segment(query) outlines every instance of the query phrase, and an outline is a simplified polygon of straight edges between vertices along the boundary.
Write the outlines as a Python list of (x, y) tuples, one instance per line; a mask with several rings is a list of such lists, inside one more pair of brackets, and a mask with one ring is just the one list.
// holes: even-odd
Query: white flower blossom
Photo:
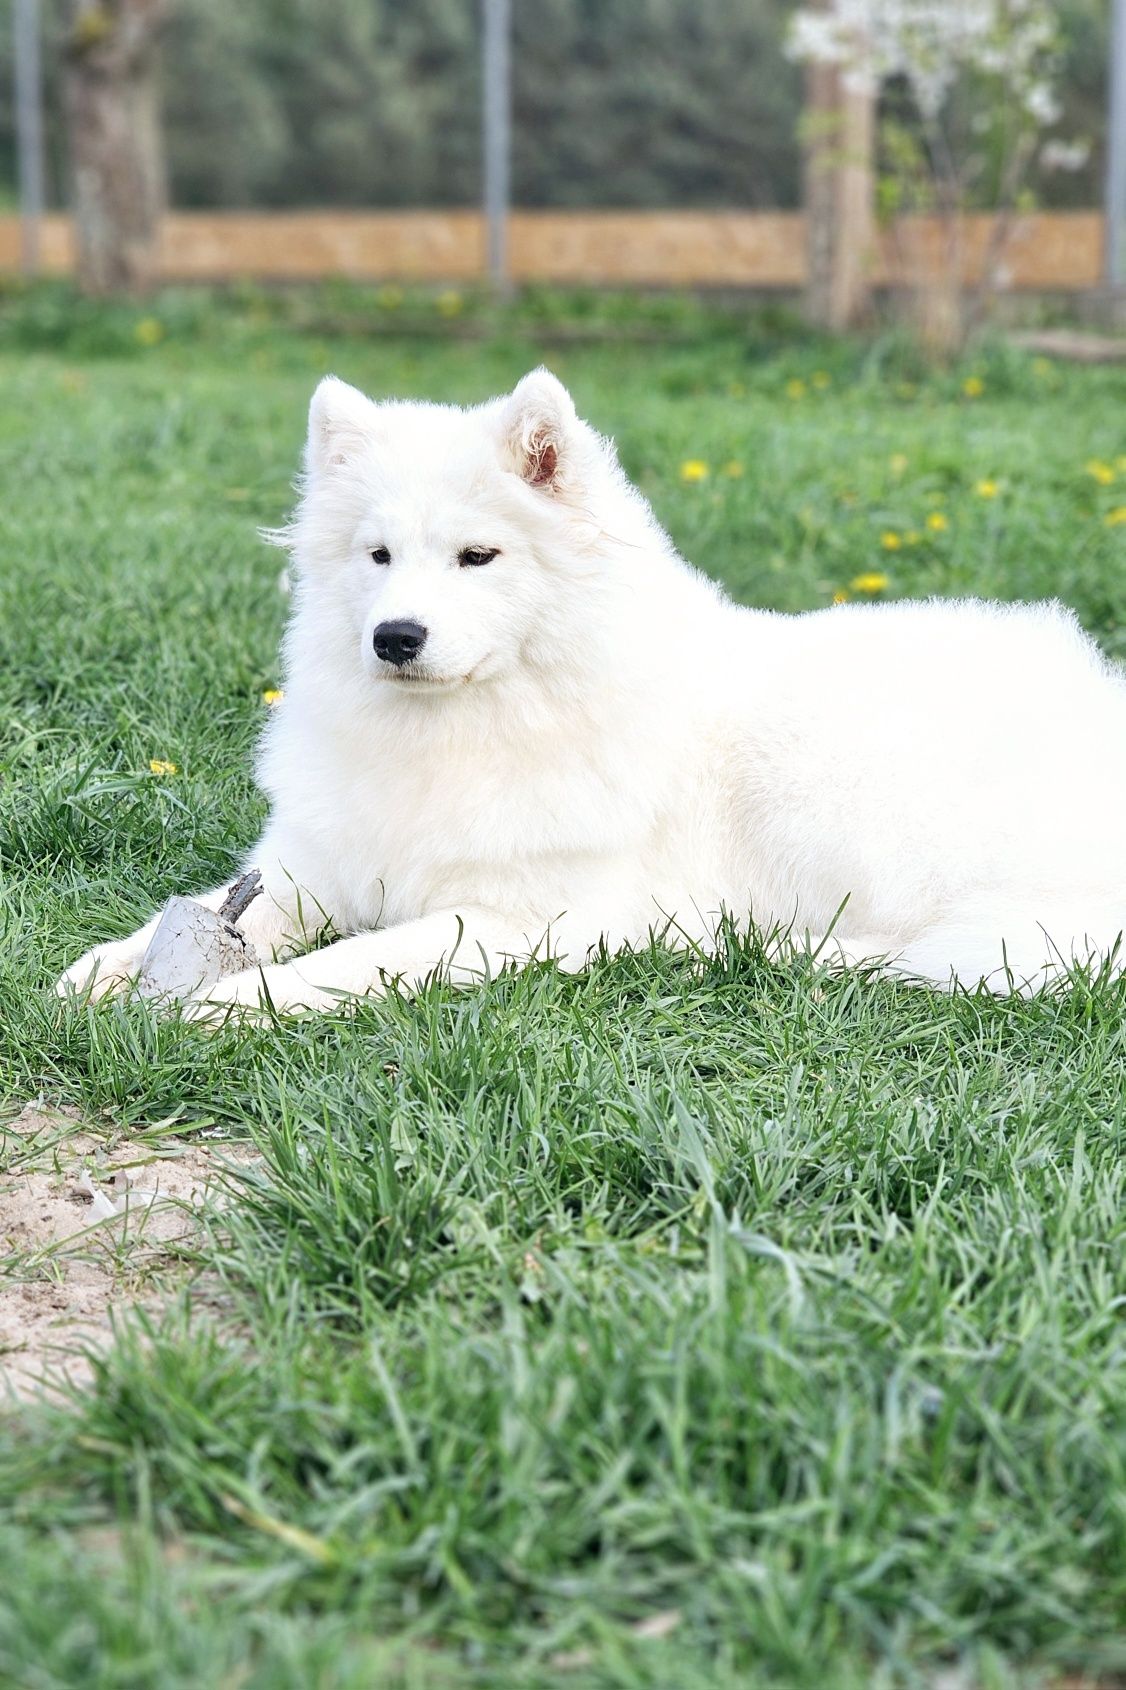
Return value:
[(1045, 170), (1077, 171), (1083, 168), (1090, 156), (1091, 146), (1089, 140), (1079, 139), (1069, 142), (1059, 138), (1053, 138), (1044, 143), (1039, 155), (1039, 163)]
[(924, 118), (935, 121), (959, 76), (972, 73), (1002, 82), (1004, 95), (1014, 98), (1036, 126), (1045, 127), (1058, 120), (1059, 110), (1051, 84), (1055, 28), (1048, 0), (833, 0), (825, 10), (799, 6), (791, 24), (789, 54), (799, 61), (838, 65), (853, 84), (874, 89), (895, 76), (905, 78)]
[(1025, 90), (1023, 103), (1026, 111), (1040, 127), (1047, 127), (1058, 121), (1061, 114), (1061, 109), (1053, 91), (1046, 82), (1041, 81), (1032, 84)]

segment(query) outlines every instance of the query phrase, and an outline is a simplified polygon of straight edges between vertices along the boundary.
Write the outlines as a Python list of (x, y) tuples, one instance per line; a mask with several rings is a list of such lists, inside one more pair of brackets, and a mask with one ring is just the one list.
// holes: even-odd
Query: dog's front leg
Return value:
[[(238, 928), (261, 958), (304, 942), (330, 918), (334, 910), (323, 904), (290, 875), (268, 832), (249, 861), (262, 872), (262, 892), (238, 919)], [(91, 1000), (128, 989), (136, 975), (162, 916), (160, 911), (124, 940), (110, 940), (85, 952), (56, 983), (56, 992), (64, 998), (72, 994), (88, 995)], [(195, 896), (206, 909), (219, 909), (228, 901), (229, 882)]]
[(546, 934), (535, 935), (493, 911), (472, 907), (435, 913), (397, 926), (344, 939), (291, 962), (247, 970), (214, 983), (184, 1009), (192, 1019), (216, 1019), (225, 1007), (271, 1007), (279, 1013), (330, 1009), (350, 997), (381, 994), (393, 980), (413, 990), (437, 973), (456, 984), (472, 984), (512, 963), (524, 964), (534, 955), (546, 954)]
[[(92, 1001), (127, 988), (140, 970), (144, 955), (160, 921), (160, 911), (142, 927), (124, 939), (105, 942), (84, 953), (56, 982), (56, 992), (61, 996), (85, 993)], [(259, 954), (267, 954), (303, 937), (304, 930), (299, 897), (289, 880), (279, 873), (268, 878), (265, 893), (253, 900), (240, 919), (238, 927)], [(229, 896), (229, 883), (198, 895), (197, 901), (209, 910), (218, 911)]]

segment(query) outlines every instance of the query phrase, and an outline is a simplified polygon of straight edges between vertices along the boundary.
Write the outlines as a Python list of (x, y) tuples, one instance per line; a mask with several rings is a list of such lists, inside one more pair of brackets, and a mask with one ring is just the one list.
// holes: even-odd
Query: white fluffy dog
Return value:
[[(681, 559), (619, 467), (612, 446), (578, 418), (566, 389), (540, 369), (505, 397), (474, 409), (373, 401), (332, 377), (312, 397), (301, 504), (283, 537), (295, 562), (295, 603), (286, 641), (285, 699), (271, 719), (259, 764), (272, 815), (247, 864), (261, 868), (267, 894), (252, 904), (242, 926), (268, 964), (208, 989), (206, 1003), (316, 1008), (442, 972), (462, 982), (538, 954), (581, 968), (594, 946), (639, 946), (655, 933), (706, 946), (721, 916), (789, 933), (838, 961), (876, 958), (918, 980), (1032, 990), (1080, 961), (1113, 955), (1126, 918), (1126, 684), (1060, 606), (1005, 607), (969, 601), (839, 608), (793, 617), (739, 608)], [(100, 994), (134, 975), (154, 925), (83, 955), (59, 984)], [(329, 924), (343, 938), (299, 954)]]

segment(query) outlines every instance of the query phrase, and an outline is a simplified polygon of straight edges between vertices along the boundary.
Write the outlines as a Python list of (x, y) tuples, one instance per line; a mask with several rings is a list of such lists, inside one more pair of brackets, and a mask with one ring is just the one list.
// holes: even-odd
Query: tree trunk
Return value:
[(68, 120), (79, 286), (88, 294), (142, 291), (154, 282), (160, 219), (165, 205), (164, 157), (159, 122), (155, 48), (165, 0), (71, 0), (64, 92)]
[(874, 246), (874, 96), (864, 91), (848, 87), (840, 70), (834, 65), (811, 64), (806, 72), (805, 143), (805, 210), (807, 225), (807, 314), (815, 325), (839, 331), (862, 321), (870, 305), (870, 275)]

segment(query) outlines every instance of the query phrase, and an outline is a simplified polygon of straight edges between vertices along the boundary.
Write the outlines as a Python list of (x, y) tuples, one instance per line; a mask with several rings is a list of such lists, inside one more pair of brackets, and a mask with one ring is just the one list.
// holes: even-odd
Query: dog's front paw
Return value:
[(85, 953), (60, 976), (55, 985), (56, 994), (63, 998), (82, 997), (90, 1001), (96, 1001), (108, 995), (126, 991), (140, 970), (146, 947), (132, 938), (96, 946)]
[(205, 987), (181, 1006), (181, 1018), (214, 1026), (221, 1025), (230, 1018), (268, 1020), (273, 1015), (295, 1015), (307, 1012), (322, 1012), (339, 1006), (342, 995), (318, 987), (301, 978), (291, 964), (276, 964), (247, 970), (228, 976)]

